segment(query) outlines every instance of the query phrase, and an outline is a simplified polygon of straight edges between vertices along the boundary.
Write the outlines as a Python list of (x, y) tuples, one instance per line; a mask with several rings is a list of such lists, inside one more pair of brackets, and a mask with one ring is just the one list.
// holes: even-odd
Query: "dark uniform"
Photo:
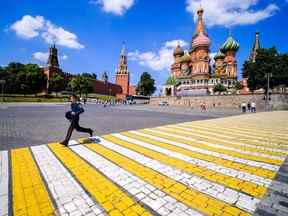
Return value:
[(68, 145), (68, 143), (72, 134), (73, 130), (76, 129), (76, 131), (81, 132), (89, 133), (90, 136), (93, 136), (93, 130), (89, 128), (84, 128), (79, 125), (80, 114), (84, 112), (84, 110), (81, 104), (82, 103), (71, 103), (71, 111), (66, 112), (66, 117), (71, 123), (68, 129), (67, 134), (65, 140), (61, 142), (61, 144), (66, 145)]

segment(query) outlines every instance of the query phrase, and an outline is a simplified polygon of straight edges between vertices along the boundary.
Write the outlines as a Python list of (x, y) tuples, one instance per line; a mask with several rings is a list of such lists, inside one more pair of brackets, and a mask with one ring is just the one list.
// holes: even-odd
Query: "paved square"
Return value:
[(68, 215), (187, 215), (227, 215), (288, 215), (288, 164), (286, 160), (288, 152), (288, 112), (278, 112), (260, 113), (206, 120), (173, 124), (151, 128), (133, 130), (105, 135), (89, 139), (85, 138), (72, 140), (68, 148), (64, 147), (57, 143), (0, 151), (0, 215)]

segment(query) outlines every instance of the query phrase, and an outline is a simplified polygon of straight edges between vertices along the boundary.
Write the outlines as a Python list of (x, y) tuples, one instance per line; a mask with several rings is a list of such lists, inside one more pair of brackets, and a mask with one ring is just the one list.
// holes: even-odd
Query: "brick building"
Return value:
[[(116, 74), (116, 83), (112, 83), (108, 81), (108, 76), (106, 72), (103, 73), (101, 81), (94, 79), (92, 82), (93, 93), (97, 93), (98, 94), (115, 96), (119, 99), (125, 99), (127, 95), (136, 95), (136, 87), (130, 84), (130, 79), (127, 62), (127, 57), (125, 51), (125, 46), (123, 46), (120, 55), (120, 59)], [(44, 69), (44, 74), (46, 75), (47, 79), (46, 92), (48, 93), (50, 92), (50, 88), (49, 84), (51, 79), (55, 73), (59, 74), (65, 78), (69, 80), (73, 78), (73, 74), (63, 72), (59, 65), (58, 56), (58, 51), (54, 44), (49, 49), (49, 55), (47, 65)]]

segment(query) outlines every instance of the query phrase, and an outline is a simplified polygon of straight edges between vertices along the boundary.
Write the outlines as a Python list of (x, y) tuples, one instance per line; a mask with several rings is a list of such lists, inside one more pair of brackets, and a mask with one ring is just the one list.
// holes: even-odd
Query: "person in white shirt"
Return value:
[(251, 112), (255, 113), (256, 111), (256, 103), (253, 101), (252, 100), (251, 107)]

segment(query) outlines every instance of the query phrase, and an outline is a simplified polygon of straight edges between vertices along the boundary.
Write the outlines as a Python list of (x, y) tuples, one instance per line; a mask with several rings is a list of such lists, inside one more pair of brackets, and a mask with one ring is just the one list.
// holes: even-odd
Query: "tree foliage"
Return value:
[(240, 81), (237, 81), (235, 84), (234, 88), (237, 90), (241, 90), (243, 87), (243, 86)]
[(267, 89), (267, 80), (265, 75), (268, 73), (272, 73), (272, 76), (270, 84), (271, 87), (277, 86), (281, 85), (288, 86), (288, 54), (279, 54), (276, 48), (274, 47), (267, 49), (260, 49), (257, 51), (256, 62), (246, 61), (243, 66), (243, 77), (248, 77), (248, 86), (251, 91), (256, 90), (262, 88)]
[(82, 75), (78, 75), (71, 80), (68, 85), (71, 87), (72, 91), (80, 95), (81, 98), (82, 94), (87, 94), (93, 91), (92, 84), (92, 79)]
[(221, 92), (219, 93), (223, 92), (226, 92), (227, 90), (225, 86), (223, 84), (219, 83), (220, 84), (215, 85), (213, 89), (214, 92)]
[(155, 85), (155, 81), (148, 72), (143, 72), (138, 83), (137, 88), (136, 90), (139, 95), (147, 96), (151, 96), (155, 91), (156, 89)]
[(0, 79), (4, 80), (6, 81), (5, 88), (5, 92), (8, 93), (12, 93), (35, 94), (43, 90), (44, 85), (45, 87), (46, 79), (43, 73), (43, 69), (38, 66), (39, 65), (33, 64), (23, 64), (15, 62), (11, 62), (8, 66), (2, 67), (1, 66), (0, 73)]
[(56, 96), (57, 94), (57, 93), (61, 91), (66, 89), (67, 82), (64, 78), (64, 77), (57, 73), (54, 73), (49, 82), (49, 86), (52, 91), (56, 92)]

